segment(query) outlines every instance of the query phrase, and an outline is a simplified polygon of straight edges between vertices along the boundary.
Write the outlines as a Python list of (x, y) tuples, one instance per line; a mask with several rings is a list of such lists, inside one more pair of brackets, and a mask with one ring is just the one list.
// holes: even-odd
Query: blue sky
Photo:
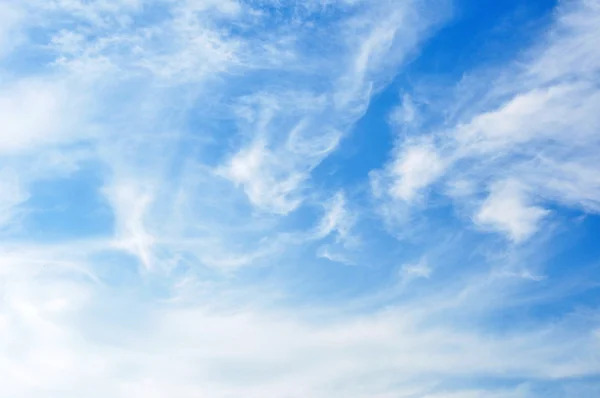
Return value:
[(600, 243), (600, 2), (596, 0), (531, 1), (406, 0), (4, 0), (0, 10), (0, 395), (13, 398), (126, 397), (230, 398), (517, 398), (600, 397)]

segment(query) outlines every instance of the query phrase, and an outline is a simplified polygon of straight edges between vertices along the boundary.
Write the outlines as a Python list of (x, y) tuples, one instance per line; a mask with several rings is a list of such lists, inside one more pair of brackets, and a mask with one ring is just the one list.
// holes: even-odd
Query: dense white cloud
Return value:
[[(0, 153), (7, 154), (26, 150), (46, 144), (56, 144), (63, 140), (73, 137), (73, 129), (84, 111), (81, 107), (82, 98), (65, 84), (61, 82), (56, 82), (30, 79), (17, 82), (11, 85), (0, 87), (0, 117), (2, 124), (0, 131)], [(78, 131), (78, 138), (85, 137), (85, 131)]]
[(295, 209), (302, 202), (301, 192), (302, 184), (309, 176), (312, 169), (337, 146), (339, 139), (339, 134), (335, 133), (318, 137), (308, 144), (304, 144), (296, 142), (291, 143), (296, 137), (295, 130), (304, 128), (300, 124), (291, 133), (287, 145), (272, 150), (268, 149), (261, 138), (256, 139), (250, 146), (244, 148), (234, 155), (226, 166), (220, 169), (220, 174), (237, 184), (242, 186), (249, 199), (257, 208), (271, 212), (285, 214)]
[(428, 186), (436, 180), (442, 173), (444, 169), (444, 162), (437, 153), (433, 146), (426, 143), (422, 144), (410, 145), (405, 148), (391, 167), (391, 176), (394, 181), (390, 191), (391, 196), (406, 201), (411, 201), (418, 195), (420, 190)]
[(489, 196), (482, 204), (474, 219), (477, 224), (497, 229), (507, 234), (510, 238), (516, 242), (520, 242), (526, 239), (536, 232), (539, 223), (549, 212), (539, 207), (533, 206), (528, 204), (527, 194), (524, 187), (519, 183), (515, 181), (504, 181), (495, 184), (491, 187)]

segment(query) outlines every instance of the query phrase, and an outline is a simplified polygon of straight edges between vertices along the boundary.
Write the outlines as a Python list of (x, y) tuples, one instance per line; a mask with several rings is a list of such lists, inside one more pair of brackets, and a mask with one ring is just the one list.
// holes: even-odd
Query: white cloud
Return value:
[(400, 127), (407, 127), (415, 125), (418, 125), (420, 117), (418, 111), (417, 107), (412, 98), (410, 94), (404, 94), (402, 98), (402, 102), (400, 106), (396, 107), (390, 114), (389, 119), (390, 123), (394, 125), (398, 125)]
[(193, 15), (194, 13), (201, 12), (212, 9), (216, 10), (220, 13), (224, 15), (233, 17), (237, 15), (241, 12), (243, 7), (241, 3), (235, 0), (184, 0), (182, 8), (187, 12)]
[(388, 172), (391, 179), (391, 184), (389, 188), (389, 192), (392, 197), (406, 202), (410, 202), (418, 199), (423, 189), (427, 187), (438, 179), (443, 173), (445, 169), (445, 162), (438, 153), (435, 146), (427, 142), (418, 142), (416, 143), (407, 145), (400, 151), (398, 156), (390, 166)]
[[(571, 329), (567, 323), (555, 322), (509, 333), (495, 333), (448, 320), (459, 314), (463, 316), (470, 314), (469, 300), (457, 308), (443, 306), (448, 300), (447, 293), (454, 297), (460, 292), (438, 292), (421, 302), (417, 299), (368, 314), (340, 312), (341, 306), (310, 311), (290, 308), (280, 311), (237, 300), (228, 303), (226, 291), (215, 297), (208, 294), (195, 302), (165, 303), (150, 307), (140, 301), (144, 294), (114, 297), (115, 291), (93, 281), (77, 270), (57, 264), (76, 262), (72, 251), (36, 251), (21, 247), (18, 253), (2, 252), (1, 269), (14, 271), (0, 274), (5, 293), (0, 297), (0, 326), (5, 337), (0, 344), (5, 354), (0, 360), (0, 368), (8, 377), (0, 378), (0, 390), (15, 397), (34, 397), (47, 394), (126, 397), (145, 393), (158, 398), (174, 393), (186, 398), (205, 394), (215, 398), (242, 395), (250, 397), (328, 397), (337, 396), (350, 397), (397, 396), (402, 390), (426, 396), (444, 396), (435, 383), (440, 379), (472, 377), (512, 377), (545, 380), (584, 376), (598, 371), (595, 359), (587, 354), (590, 344), (597, 336), (587, 328)], [(444, 316), (430, 304), (442, 305)]]
[(426, 259), (421, 259), (418, 263), (414, 264), (407, 264), (402, 266), (401, 271), (401, 278), (403, 283), (407, 283), (414, 279), (418, 278), (422, 278), (429, 279), (433, 271), (431, 267), (427, 263)]
[(515, 242), (521, 242), (525, 240), (535, 233), (538, 228), (541, 221), (549, 213), (545, 209), (528, 204), (528, 195), (524, 186), (516, 181), (510, 180), (496, 183), (490, 189), (490, 193), (488, 197), (482, 204), (478, 212), (474, 218), (474, 222), (482, 226), (494, 228), (506, 234)]
[(18, 40), (18, 28), (22, 20), (23, 16), (21, 11), (13, 5), (9, 3), (2, 3), (0, 6), (0, 59), (8, 53), (16, 44)]
[[(380, 190), (389, 190), (398, 201), (409, 202), (441, 178), (447, 181), (445, 193), (454, 199), (457, 206), (468, 209), (460, 212), (475, 214), (472, 218), (476, 223), (502, 230), (515, 241), (523, 241), (537, 230), (538, 223), (546, 214), (545, 210), (527, 204), (527, 196), (521, 188), (507, 188), (503, 181), (519, 181), (527, 190), (552, 203), (597, 212), (600, 200), (598, 174), (600, 159), (597, 154), (600, 147), (600, 119), (596, 111), (600, 106), (600, 92), (594, 79), (600, 69), (600, 53), (592, 43), (592, 37), (597, 36), (600, 10), (595, 2), (581, 1), (559, 5), (554, 23), (546, 34), (517, 62), (479, 74), (475, 73), (458, 85), (451, 101), (460, 105), (455, 108), (439, 110), (447, 117), (440, 129), (420, 139), (429, 144), (416, 146), (409, 141), (400, 144), (403, 150), (399, 151), (383, 173), (398, 178), (379, 179)], [(493, 186), (491, 196), (477, 209), (485, 186)]]
[(352, 214), (347, 209), (346, 198), (343, 192), (337, 192), (325, 205), (325, 213), (320, 223), (317, 228), (316, 237), (321, 238), (326, 237), (332, 233), (336, 233), (338, 239), (343, 240), (349, 237), (350, 232), (354, 224), (355, 220)]
[(556, 23), (546, 40), (532, 51), (533, 61), (527, 66), (526, 71), (529, 77), (535, 80), (546, 82), (595, 74), (600, 67), (600, 53), (597, 48), (597, 37), (600, 30), (599, 24), (600, 18), (600, 6), (596, 0), (582, 0), (573, 2), (562, 2), (557, 12)]
[(323, 203), (324, 213), (315, 229), (310, 236), (309, 241), (313, 239), (324, 240), (329, 238), (330, 242), (322, 245), (318, 248), (316, 253), (317, 257), (326, 259), (330, 261), (351, 265), (357, 264), (352, 258), (361, 244), (361, 239), (354, 230), (357, 222), (357, 215), (353, 209), (349, 209), (348, 201), (344, 192), (339, 190), (333, 197)]
[(81, 151), (74, 151), (70, 155), (57, 156), (56, 149), (61, 146), (86, 141), (93, 136), (86, 125), (89, 101), (85, 95), (79, 93), (72, 81), (59, 76), (49, 76), (45, 78), (17, 78), (0, 85), (0, 119), (3, 123), (0, 127), (0, 172), (1, 176), (0, 199), (0, 225), (17, 227), (18, 216), (27, 214), (28, 210), (23, 206), (30, 196), (30, 185), (39, 179), (67, 174), (80, 156)]
[(147, 183), (145, 187), (141, 186), (140, 181), (116, 181), (105, 188), (105, 194), (110, 201), (114, 212), (116, 222), (115, 229), (115, 244), (117, 248), (130, 252), (139, 258), (143, 266), (150, 270), (155, 265), (152, 252), (155, 239), (146, 224), (146, 219), (149, 208), (153, 199), (152, 186)]
[(404, 62), (422, 39), (442, 20), (448, 15), (448, 2), (440, 1), (432, 4), (424, 3), (431, 6), (428, 12), (421, 12), (426, 9), (414, 2), (407, 2), (399, 6), (388, 2), (370, 3), (362, 3), (372, 5), (361, 15), (350, 19), (344, 27), (344, 38), (350, 50), (347, 56), (349, 68), (342, 74), (337, 83), (338, 87), (335, 97), (336, 109), (345, 108), (354, 117), (359, 117), (365, 112), (371, 95), (387, 83), (396, 72), (396, 68)]
[(347, 250), (341, 247), (333, 245), (323, 245), (318, 248), (315, 255), (319, 258), (323, 258), (335, 263), (339, 263), (349, 265), (355, 265), (356, 263), (349, 258), (347, 254)]
[(267, 149), (263, 143), (257, 141), (249, 147), (243, 149), (232, 158), (227, 166), (221, 169), (221, 174), (235, 183), (243, 186), (250, 201), (260, 209), (271, 212), (285, 214), (295, 209), (299, 204), (301, 200), (297, 192), (301, 184), (307, 177), (305, 173), (295, 170), (293, 164), (289, 164), (287, 159), (283, 159)]
[[(256, 137), (240, 149), (221, 170), (222, 174), (243, 188), (251, 202), (263, 210), (268, 209), (275, 213), (286, 214), (297, 208), (304, 200), (302, 193), (313, 169), (335, 150), (346, 131), (364, 112), (368, 106), (371, 96), (381, 89), (397, 68), (437, 21), (438, 15), (419, 15), (412, 3), (391, 7), (391, 4), (356, 4), (349, 5), (357, 13), (340, 14), (345, 17), (335, 24), (334, 30), (324, 38), (331, 46), (325, 58), (321, 52), (317, 60), (312, 53), (305, 54), (297, 51), (295, 47), (303, 32), (288, 44), (295, 56), (290, 58), (296, 65), (286, 66), (293, 73), (287, 84), (300, 82), (310, 88), (309, 82), (320, 89), (306, 92), (293, 92), (291, 99), (288, 92), (274, 91), (257, 96), (254, 100), (260, 104), (258, 113), (250, 106), (243, 109), (244, 118), (253, 121), (249, 127)], [(323, 92), (321, 81), (334, 80), (334, 86)], [(311, 41), (323, 32), (308, 30)], [(305, 114), (298, 113), (299, 108), (307, 108)], [(297, 65), (304, 62), (304, 67), (298, 71)]]
[[(77, 98), (77, 93), (69, 89), (67, 85), (61, 82), (54, 82), (42, 80), (29, 79), (20, 81), (10, 85), (0, 86), (0, 117), (2, 124), (0, 131), (0, 153), (7, 154), (33, 149), (48, 144), (56, 144), (67, 139), (73, 138), (73, 128), (82, 116), (82, 98)], [(80, 133), (80, 138), (85, 135)]]
[[(112, 78), (123, 80), (129, 77), (138, 77), (149, 74), (155, 83), (166, 84), (196, 83), (211, 79), (220, 72), (224, 72), (238, 61), (239, 46), (244, 42), (228, 36), (214, 26), (214, 19), (224, 15), (231, 17), (245, 17), (240, 11), (240, 6), (235, 2), (193, 1), (173, 2), (147, 2), (135, 0), (112, 1), (100, 1), (93, 2), (69, 1), (32, 2), (28, 10), (32, 20), (44, 25), (48, 24), (48, 20), (62, 20), (71, 23), (57, 24), (59, 28), (48, 26), (48, 43), (43, 43), (56, 53), (54, 65), (82, 77), (100, 77), (112, 74)], [(154, 13), (149, 22), (144, 18)]]
[(305, 92), (292, 93), (263, 93), (250, 98), (243, 98), (240, 105), (236, 110), (243, 133), (252, 135), (248, 144), (244, 145), (230, 157), (228, 161), (218, 169), (218, 173), (242, 188), (252, 204), (262, 211), (280, 214), (286, 214), (296, 209), (304, 201), (304, 192), (312, 170), (336, 149), (340, 141), (341, 132), (331, 126), (331, 120), (324, 120), (322, 125), (318, 123), (317, 119), (327, 106), (326, 100), (321, 96)]
[[(542, 142), (552, 139), (559, 141), (567, 141), (566, 132), (570, 132), (569, 138), (577, 137), (581, 140), (595, 140), (594, 136), (598, 127), (598, 123), (592, 111), (600, 104), (600, 94), (586, 82), (582, 84), (559, 84), (546, 88), (538, 88), (527, 92), (519, 93), (498, 109), (474, 117), (468, 124), (459, 126), (455, 137), (462, 151), (473, 152), (475, 156), (485, 153), (493, 152), (500, 153), (507, 150), (520, 150), (517, 146), (535, 142)], [(577, 147), (577, 143), (571, 145)]]
[(17, 174), (12, 171), (6, 170), (0, 170), (0, 230), (4, 228), (12, 222), (18, 213), (16, 207), (26, 201), (30, 197)]

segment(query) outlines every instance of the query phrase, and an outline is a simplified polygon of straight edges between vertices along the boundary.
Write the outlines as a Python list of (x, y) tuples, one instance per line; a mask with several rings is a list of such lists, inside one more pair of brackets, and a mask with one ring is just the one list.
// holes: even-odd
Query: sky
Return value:
[(600, 0), (2, 0), (0, 8), (0, 396), (14, 398), (524, 398), (599, 397), (600, 386)]

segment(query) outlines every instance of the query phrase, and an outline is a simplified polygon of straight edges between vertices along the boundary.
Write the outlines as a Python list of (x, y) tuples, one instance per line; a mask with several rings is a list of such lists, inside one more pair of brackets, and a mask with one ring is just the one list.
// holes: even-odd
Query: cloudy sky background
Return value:
[(15, 398), (135, 397), (228, 398), (507, 398), (600, 397), (600, 242), (600, 0), (473, 1), (461, 0), (4, 0), (0, 6), (0, 396)]

